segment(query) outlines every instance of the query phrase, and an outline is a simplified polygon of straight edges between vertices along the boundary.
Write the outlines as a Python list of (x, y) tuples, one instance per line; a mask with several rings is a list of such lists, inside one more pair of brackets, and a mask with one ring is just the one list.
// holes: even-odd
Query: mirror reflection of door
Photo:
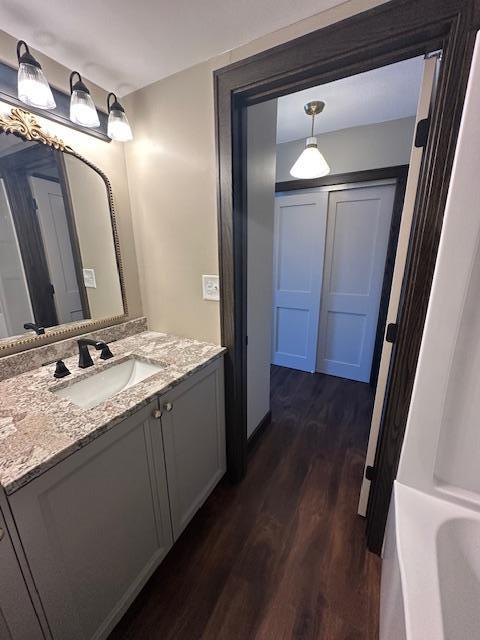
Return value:
[[(82, 278), (81, 259), (75, 239), (75, 230), (72, 213), (64, 196), (69, 192), (60, 154), (40, 144), (17, 143), (7, 147), (3, 156), (0, 149), (0, 173), (4, 183), (7, 206), (14, 229), (18, 247), (17, 258), (20, 257), (32, 313), (26, 314), (23, 308), (23, 319), (19, 308), (15, 313), (15, 334), (10, 329), (8, 335), (16, 335), (23, 332), (24, 323), (32, 322), (43, 327), (49, 327), (89, 317), (88, 306), (82, 303), (86, 298)], [(17, 306), (16, 293), (11, 291), (3, 304), (8, 308)], [(8, 256), (2, 270), (8, 270), (12, 259)]]
[(59, 182), (37, 177), (30, 177), (30, 183), (36, 206), (37, 215), (40, 226), (50, 277), (54, 292), (54, 300), (58, 321), (61, 324), (84, 319), (73, 254), (62, 191)]
[(103, 174), (87, 161), (72, 153), (62, 152), (47, 145), (6, 134), (0, 130), (0, 339), (19, 336), (32, 328), (23, 326), (28, 324), (46, 328), (87, 320), (100, 320), (122, 316), (125, 312), (120, 269), (121, 264), (114, 238), (115, 223), (111, 206), (108, 181)]
[(34, 316), (29, 294), (28, 285), (24, 269), (19, 245), (11, 209), (7, 196), (3, 177), (0, 181), (0, 338), (22, 333), (24, 322), (34, 322)]

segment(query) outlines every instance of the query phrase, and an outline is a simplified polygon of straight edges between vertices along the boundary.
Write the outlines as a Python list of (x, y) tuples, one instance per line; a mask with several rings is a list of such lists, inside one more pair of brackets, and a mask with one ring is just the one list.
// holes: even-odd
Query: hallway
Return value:
[(226, 480), (220, 484), (176, 544), (112, 634), (110, 640), (289, 640), (376, 640), (378, 632), (380, 560), (365, 550), (364, 522), (356, 513), (373, 399), (372, 389), (366, 384), (319, 374), (310, 374), (275, 366), (272, 370), (272, 422), (250, 452), (247, 478), (234, 488)]

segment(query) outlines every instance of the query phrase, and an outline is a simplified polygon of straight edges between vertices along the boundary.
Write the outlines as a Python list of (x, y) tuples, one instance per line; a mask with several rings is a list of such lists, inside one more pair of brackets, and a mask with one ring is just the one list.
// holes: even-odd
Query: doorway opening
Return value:
[[(365, 457), (370, 429), (365, 429), (365, 416), (372, 416), (374, 405), (383, 406), (391, 350), (383, 349), (387, 322), (397, 316), (412, 217), (412, 197), (405, 199), (407, 183), (410, 195), (416, 191), (422, 148), (413, 146), (418, 123), (430, 112), (440, 61), (440, 53), (410, 59), (247, 107), (247, 354), (247, 438), (255, 440), (273, 417), (273, 428), (281, 428), (285, 408), (272, 401), (278, 390), (278, 379), (289, 387), (289, 402), (294, 407), (304, 391), (305, 377), (295, 372), (307, 372), (319, 380), (312, 386), (323, 399), (320, 406), (313, 396), (303, 400), (315, 404), (317, 415), (308, 414), (309, 419), (318, 423), (320, 449), (323, 436), (326, 448), (337, 445), (335, 431), (342, 432), (341, 416), (337, 422), (330, 416), (340, 397), (351, 414), (349, 418), (355, 461), (363, 460), (364, 475), (357, 478), (348, 496), (362, 492), (357, 511), (365, 516), (370, 482)], [(326, 176), (298, 180), (290, 174), (309, 133), (313, 134), (329, 170)], [(312, 132), (302, 106), (321, 100), (326, 105)], [(375, 449), (379, 425), (374, 425), (370, 447)], [(304, 428), (299, 417), (299, 432)]]
[(424, 149), (418, 170), (418, 183), (412, 195), (413, 207), (411, 232), (407, 240), (407, 260), (399, 294), (401, 301), (398, 315), (384, 405), (382, 410), (380, 436), (370, 477), (373, 481), (367, 512), (367, 539), (369, 548), (379, 554), (381, 550), (393, 483), (397, 470), (422, 336), (461, 114), (472, 57), (475, 33), (473, 15), (475, 3), (452, 0), (440, 6), (430, 1), (396, 0), (215, 72), (217, 134), (218, 154), (220, 278), (222, 342), (228, 349), (226, 369), (227, 454), (229, 476), (234, 482), (243, 479), (247, 464), (247, 219), (247, 107), (315, 86), (321, 85), (439, 50), (444, 52), (435, 99), (428, 116), (416, 132), (416, 145)]

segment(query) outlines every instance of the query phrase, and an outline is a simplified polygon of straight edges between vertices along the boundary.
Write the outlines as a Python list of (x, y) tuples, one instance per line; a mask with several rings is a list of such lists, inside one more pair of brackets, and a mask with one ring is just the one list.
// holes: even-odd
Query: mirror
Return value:
[(0, 124), (0, 340), (36, 331), (41, 334), (43, 330), (72, 323), (91, 324), (104, 319), (112, 319), (125, 314), (123, 282), (110, 185), (104, 175), (90, 163), (64, 146), (61, 141), (42, 132), (32, 115), (19, 109), (13, 109), (10, 116), (1, 116)]

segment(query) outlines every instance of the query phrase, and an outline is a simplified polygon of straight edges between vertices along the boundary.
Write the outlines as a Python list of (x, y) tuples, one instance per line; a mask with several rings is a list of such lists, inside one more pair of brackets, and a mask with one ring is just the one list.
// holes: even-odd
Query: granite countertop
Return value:
[[(157, 395), (165, 392), (221, 355), (226, 350), (219, 346), (159, 333), (146, 331), (110, 344), (114, 357), (105, 361), (99, 360), (99, 353), (90, 349), (95, 366), (85, 369), (78, 369), (78, 355), (64, 360), (72, 375), (57, 381), (53, 376), (55, 364), (44, 366), (0, 382), (0, 482), (6, 493), (10, 494), (117, 424)], [(52, 391), (94, 374), (131, 356), (164, 366), (162, 370), (93, 408), (84, 409), (56, 395)]]

